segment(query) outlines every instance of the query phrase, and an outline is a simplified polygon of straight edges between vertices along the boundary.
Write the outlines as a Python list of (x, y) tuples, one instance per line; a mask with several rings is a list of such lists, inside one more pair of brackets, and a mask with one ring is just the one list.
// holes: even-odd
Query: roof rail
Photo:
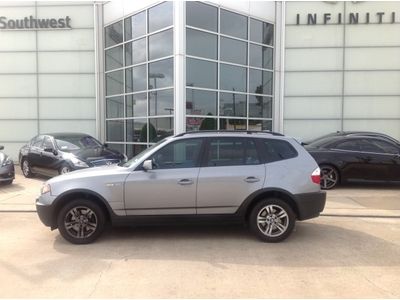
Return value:
[(178, 134), (176, 137), (180, 137), (185, 135), (188, 134), (210, 133), (243, 133), (252, 134), (267, 133), (276, 136), (284, 136), (284, 135), (280, 133), (267, 130), (261, 131), (241, 130), (200, 130), (196, 131), (190, 131)]

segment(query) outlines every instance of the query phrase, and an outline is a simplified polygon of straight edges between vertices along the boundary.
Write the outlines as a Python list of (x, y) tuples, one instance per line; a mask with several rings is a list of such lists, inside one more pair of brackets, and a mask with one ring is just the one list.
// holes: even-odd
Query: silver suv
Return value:
[(53, 229), (58, 228), (62, 236), (72, 243), (83, 244), (92, 242), (101, 234), (107, 222), (114, 224), (146, 222), (191, 221), (239, 221), (249, 225), (252, 231), (262, 240), (268, 242), (279, 242), (288, 237), (293, 230), (296, 220), (303, 220), (319, 216), (325, 205), (326, 194), (320, 190), (320, 171), (316, 162), (296, 140), (276, 133), (268, 132), (242, 132), (201, 131), (181, 134), (166, 138), (122, 165), (99, 167), (76, 171), (50, 179), (43, 186), (40, 197), (36, 201), (37, 212), (42, 222)]

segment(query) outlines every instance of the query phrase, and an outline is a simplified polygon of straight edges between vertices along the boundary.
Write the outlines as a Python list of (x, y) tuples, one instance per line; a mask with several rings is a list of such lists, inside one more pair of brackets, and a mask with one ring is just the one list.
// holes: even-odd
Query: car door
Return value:
[(44, 136), (43, 135), (39, 135), (32, 140), (27, 157), (28, 157), (28, 161), (32, 169), (35, 171), (35, 170), (40, 164), (40, 155), (42, 150), (42, 146), (44, 138)]
[(139, 167), (128, 176), (125, 183), (125, 206), (127, 215), (153, 215), (176, 214), (195, 214), (196, 210), (195, 206), (196, 198), (197, 181), (200, 163), (200, 155), (203, 144), (203, 138), (192, 138), (179, 140), (169, 143), (147, 159), (153, 160), (153, 169), (146, 171)]
[(251, 138), (225, 137), (217, 137), (213, 138), (209, 138), (206, 146), (205, 155), (199, 174), (197, 192), (197, 214), (230, 214), (235, 213), (242, 202), (252, 193), (262, 188), (265, 177), (265, 166), (261, 161), (256, 145), (255, 140)]
[(54, 175), (58, 174), (59, 161), (58, 157), (55, 153), (55, 147), (51, 137), (49, 136), (45, 136), (43, 142), (41, 149), (40, 155), (38, 159), (38, 165), (37, 167), (41, 169), (43, 173), (44, 172), (49, 174)]

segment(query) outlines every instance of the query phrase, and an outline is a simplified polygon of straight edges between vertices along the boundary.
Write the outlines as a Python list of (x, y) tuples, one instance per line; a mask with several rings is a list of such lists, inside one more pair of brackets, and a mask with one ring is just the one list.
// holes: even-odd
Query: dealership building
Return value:
[(90, 134), (130, 157), (166, 136), (192, 130), (226, 129), (231, 130), (272, 130), (304, 140), (338, 130), (366, 130), (383, 132), (400, 139), (400, 2), (333, 2), (237, 1), (175, 2), (115, 0), (111, 1), (27, 2), (0, 2), (0, 145), (5, 145), (5, 151), (17, 161), (19, 148), (37, 134), (53, 132), (82, 132)]

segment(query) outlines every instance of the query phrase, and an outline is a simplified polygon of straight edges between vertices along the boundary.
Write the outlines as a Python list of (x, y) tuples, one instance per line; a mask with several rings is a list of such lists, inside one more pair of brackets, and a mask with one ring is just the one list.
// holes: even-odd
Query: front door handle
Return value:
[(182, 179), (178, 181), (178, 184), (181, 185), (189, 185), (193, 184), (193, 180), (187, 179)]
[(245, 179), (243, 180), (249, 183), (254, 183), (260, 181), (260, 179), (256, 177), (252, 176), (250, 176)]

